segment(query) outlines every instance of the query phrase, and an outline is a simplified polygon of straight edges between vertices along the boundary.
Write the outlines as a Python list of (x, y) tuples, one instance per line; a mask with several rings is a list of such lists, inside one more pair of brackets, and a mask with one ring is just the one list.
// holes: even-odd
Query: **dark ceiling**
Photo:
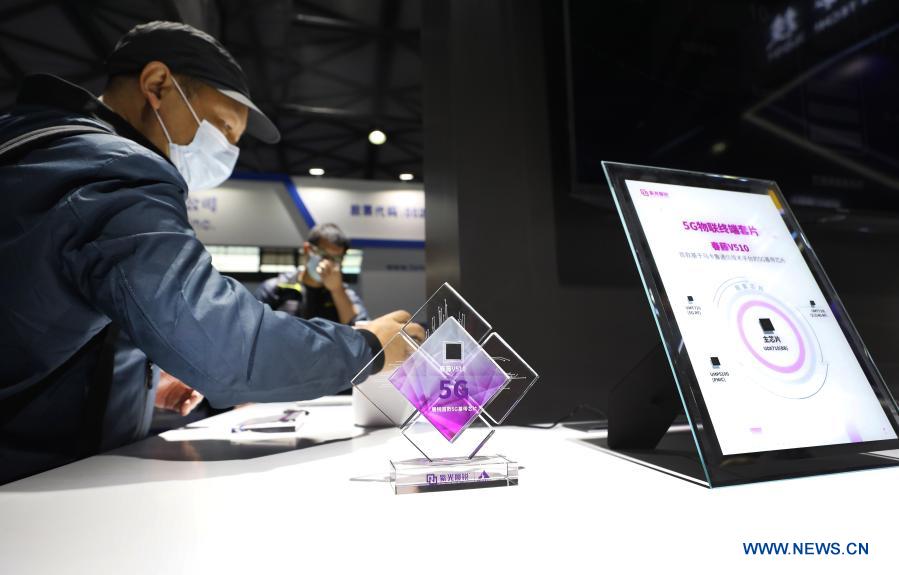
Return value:
[[(0, 0), (0, 108), (12, 103), (23, 76), (35, 72), (54, 73), (99, 93), (105, 81), (103, 61), (121, 35), (136, 24), (158, 19), (179, 20), (205, 30), (220, 39), (244, 67), (255, 100), (283, 132), (281, 143), (267, 146), (247, 137), (241, 143), (240, 170), (306, 174), (311, 167), (323, 168), (328, 176), (394, 180), (402, 173), (411, 173), (420, 181), (422, 166), (420, 20), (419, 0), (134, 0), (126, 2), (119, 0)], [(387, 134), (387, 142), (377, 147), (368, 142), (368, 134), (377, 128)]]

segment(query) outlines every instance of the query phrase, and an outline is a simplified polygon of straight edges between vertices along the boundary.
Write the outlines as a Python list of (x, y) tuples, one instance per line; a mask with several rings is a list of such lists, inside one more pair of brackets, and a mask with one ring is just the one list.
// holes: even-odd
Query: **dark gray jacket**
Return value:
[(190, 226), (185, 204), (186, 183), (170, 162), (126, 122), (81, 88), (47, 75), (27, 78), (13, 111), (0, 117), (0, 144), (44, 126), (83, 125), (101, 132), (59, 137), (0, 167), (0, 268), (0, 483), (60, 464), (85, 455), (84, 430), (98, 419), (88, 405), (102, 352), (98, 342), (110, 321), (121, 330), (115, 373), (104, 414), (102, 448), (132, 441), (144, 433), (154, 397), (153, 374), (148, 372), (146, 358), (204, 394), (213, 405), (308, 399), (342, 390), (380, 347), (372, 334), (322, 320), (301, 320), (263, 305), (237, 281), (219, 274)]

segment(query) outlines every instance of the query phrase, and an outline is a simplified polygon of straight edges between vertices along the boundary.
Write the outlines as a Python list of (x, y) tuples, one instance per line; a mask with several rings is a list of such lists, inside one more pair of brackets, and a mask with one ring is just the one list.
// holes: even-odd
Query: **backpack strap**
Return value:
[(91, 126), (72, 124), (46, 127), (27, 132), (0, 144), (0, 165), (10, 163), (14, 155), (21, 154), (38, 148), (50, 141), (65, 136), (93, 133), (110, 134), (109, 130)]
[(116, 344), (120, 330), (116, 324), (111, 323), (104, 329), (100, 351), (97, 363), (91, 373), (91, 380), (85, 399), (85, 416), (82, 426), (82, 432), (81, 443), (83, 456), (91, 455), (100, 451), (103, 443), (104, 420), (114, 376)]
[[(27, 388), (0, 400), (0, 430), (9, 423), (57, 382), (69, 368), (82, 360), (86, 354), (95, 353), (98, 361), (87, 374), (85, 385), (85, 399), (83, 415), (78, 445), (69, 455), (85, 457), (98, 452), (102, 445), (104, 418), (113, 381), (116, 345), (119, 329), (115, 324), (108, 324), (66, 361), (45, 377)], [(25, 443), (36, 448), (40, 447), (39, 443)]]

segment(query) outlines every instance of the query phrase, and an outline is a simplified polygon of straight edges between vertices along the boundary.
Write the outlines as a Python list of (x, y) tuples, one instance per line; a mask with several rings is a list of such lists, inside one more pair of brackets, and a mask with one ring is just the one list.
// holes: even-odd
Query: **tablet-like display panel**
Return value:
[(668, 296), (723, 455), (891, 439), (898, 437), (849, 343), (783, 219), (777, 196), (627, 179), (625, 183)]
[(715, 485), (865, 467), (870, 458), (851, 456), (899, 447), (899, 410), (836, 293), (776, 184), (771, 181), (604, 162), (606, 174), (646, 291), (707, 478)]

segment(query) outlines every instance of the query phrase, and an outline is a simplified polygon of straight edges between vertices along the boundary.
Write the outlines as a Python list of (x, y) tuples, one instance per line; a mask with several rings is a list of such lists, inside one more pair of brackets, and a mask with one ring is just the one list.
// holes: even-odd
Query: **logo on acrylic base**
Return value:
[(427, 485), (440, 485), (460, 483), (469, 483), (474, 482), (489, 481), (492, 477), (484, 470), (477, 474), (474, 472), (432, 473), (426, 474), (426, 481)]

